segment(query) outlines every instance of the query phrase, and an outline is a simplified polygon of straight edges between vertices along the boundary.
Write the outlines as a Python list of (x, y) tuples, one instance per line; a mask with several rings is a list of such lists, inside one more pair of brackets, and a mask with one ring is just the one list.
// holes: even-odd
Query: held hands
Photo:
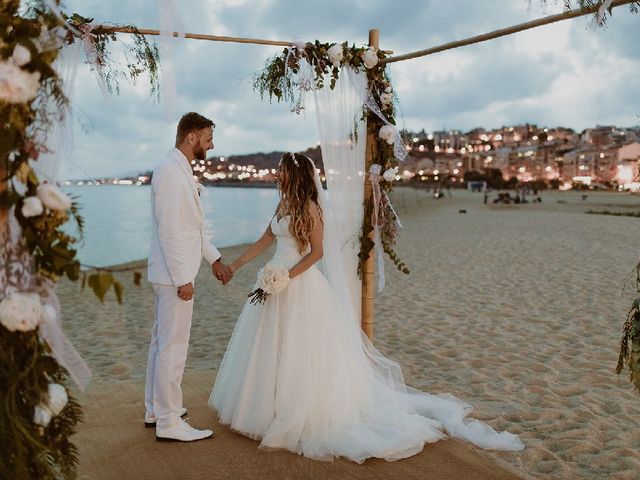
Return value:
[(219, 260), (218, 260), (212, 264), (212, 272), (215, 278), (219, 280), (225, 286), (232, 278), (234, 273), (234, 269), (230, 266), (223, 263)]
[(192, 283), (189, 283), (178, 287), (177, 292), (178, 297), (183, 300), (185, 301), (189, 301), (193, 299), (194, 293), (194, 288)]

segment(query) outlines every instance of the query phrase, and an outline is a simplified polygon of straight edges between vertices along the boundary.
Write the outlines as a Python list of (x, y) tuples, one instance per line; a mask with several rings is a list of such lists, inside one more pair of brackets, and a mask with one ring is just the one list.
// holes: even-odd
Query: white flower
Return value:
[(54, 184), (42, 183), (37, 188), (37, 195), (45, 206), (50, 209), (65, 211), (71, 207), (71, 201), (69, 197), (58, 189)]
[(379, 134), (379, 138), (384, 140), (390, 145), (394, 143), (396, 136), (396, 128), (392, 125), (388, 124), (380, 128)]
[(375, 48), (372, 47), (370, 48), (364, 52), (363, 57), (364, 63), (366, 68), (370, 69), (376, 66), (378, 62), (378, 58), (377, 53)]
[(290, 280), (288, 270), (284, 266), (275, 264), (267, 264), (259, 271), (258, 278), (257, 287), (262, 289), (268, 294), (278, 293), (286, 287)]
[(388, 105), (392, 103), (393, 99), (393, 97), (391, 93), (384, 93), (380, 95), (380, 100), (382, 105)]
[(398, 170), (396, 166), (395, 168), (390, 168), (386, 170), (383, 174), (383, 177), (385, 181), (390, 182), (394, 181), (396, 177)]
[(27, 218), (37, 216), (42, 214), (44, 210), (44, 206), (39, 198), (35, 196), (29, 196), (24, 199), (23, 205), (21, 211), (23, 216)]
[(385, 93), (392, 93), (392, 87), (388, 86), (390, 87), (386, 87), (385, 89)]
[(36, 328), (42, 315), (42, 306), (38, 295), (33, 293), (14, 293), (0, 301), (0, 323), (10, 331), (29, 331)]
[(328, 56), (331, 62), (335, 67), (339, 67), (343, 59), (344, 55), (343, 50), (343, 46), (340, 44), (333, 44), (327, 51)]
[(31, 54), (30, 50), (22, 45), (17, 44), (14, 48), (12, 55), (12, 59), (13, 63), (19, 67), (21, 67), (27, 64), (31, 61)]
[(34, 413), (33, 420), (35, 424), (45, 427), (48, 425), (52, 417), (52, 413), (46, 406), (39, 405), (34, 408)]
[(68, 402), (68, 395), (66, 390), (64, 386), (56, 383), (50, 383), (48, 386), (48, 404), (47, 406), (53, 415), (59, 415), (67, 404)]
[(31, 73), (21, 69), (11, 62), (0, 62), (0, 100), (13, 104), (26, 103), (34, 99), (40, 86), (40, 72), (35, 72)]

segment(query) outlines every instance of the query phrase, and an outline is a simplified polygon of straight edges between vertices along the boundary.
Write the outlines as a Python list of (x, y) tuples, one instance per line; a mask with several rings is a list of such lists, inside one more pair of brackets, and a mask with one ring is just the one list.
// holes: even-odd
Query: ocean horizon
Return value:
[[(151, 223), (150, 185), (136, 186), (108, 185), (89, 186), (64, 186), (64, 191), (81, 206), (80, 214), (85, 220), (83, 239), (78, 244), (78, 257), (84, 268), (111, 266), (146, 259), (148, 254)], [(278, 201), (278, 192), (275, 188), (212, 186), (205, 188), (202, 198), (206, 221), (205, 230), (213, 244), (218, 248), (253, 242), (258, 239), (270, 221)], [(64, 229), (70, 233), (77, 234), (77, 225), (71, 220)]]

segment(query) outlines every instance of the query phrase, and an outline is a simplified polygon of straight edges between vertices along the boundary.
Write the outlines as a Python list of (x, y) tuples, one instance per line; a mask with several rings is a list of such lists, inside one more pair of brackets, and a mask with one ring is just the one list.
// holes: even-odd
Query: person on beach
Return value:
[(204, 232), (205, 219), (197, 185), (193, 177), (191, 160), (205, 160), (207, 151), (213, 148), (213, 122), (195, 112), (184, 114), (178, 123), (175, 147), (168, 152), (166, 159), (155, 168), (151, 185), (152, 217), (151, 240), (148, 262), (148, 281), (153, 284), (155, 296), (155, 316), (148, 357), (145, 392), (145, 427), (155, 427), (157, 440), (188, 442), (213, 437), (213, 431), (196, 429), (180, 418), (187, 413), (182, 404), (181, 382), (187, 355), (193, 308), (194, 282), (203, 258), (210, 264), (215, 278), (226, 284), (233, 276), (232, 270), (221, 262), (221, 256), (217, 249), (206, 240)]
[(329, 209), (318, 171), (312, 161), (304, 155), (287, 153), (282, 157), (277, 175), (280, 199), (274, 215), (261, 238), (230, 265), (233, 272), (243, 267), (276, 240), (275, 255), (262, 270), (255, 288), (240, 314), (221, 364), (208, 404), (217, 411), (221, 423), (250, 438), (260, 440), (259, 449), (286, 449), (313, 459), (328, 461), (341, 456), (360, 464), (370, 457), (397, 460), (417, 454), (428, 443), (452, 436), (468, 440), (485, 449), (520, 450), (524, 447), (516, 435), (505, 432), (499, 433), (480, 421), (465, 418), (472, 407), (451, 394), (432, 395), (405, 386), (400, 366), (380, 353), (361, 330), (359, 314), (354, 307), (348, 281), (355, 272), (347, 272), (341, 259), (342, 246), (338, 240), (336, 212)]

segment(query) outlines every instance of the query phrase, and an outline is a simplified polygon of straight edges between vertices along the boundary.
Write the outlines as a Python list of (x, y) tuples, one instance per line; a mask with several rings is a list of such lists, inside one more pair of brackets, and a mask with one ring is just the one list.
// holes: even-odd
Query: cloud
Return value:
[[(606, 29), (591, 29), (587, 18), (579, 18), (487, 42), (391, 65), (391, 74), (402, 104), (405, 126), (414, 129), (493, 127), (524, 122), (572, 127), (579, 130), (598, 123), (637, 124), (640, 59), (640, 15), (632, 15), (625, 7), (615, 9)], [(135, 87), (123, 84), (121, 94), (105, 102), (87, 67), (82, 66), (74, 102), (78, 116), (91, 118), (92, 132), (86, 135), (76, 126), (74, 153), (66, 169), (67, 177), (101, 176), (152, 168), (173, 143), (178, 114), (195, 109), (216, 121), (215, 154), (225, 156), (259, 151), (296, 150), (315, 145), (318, 137), (312, 113), (302, 119), (291, 113), (286, 105), (262, 102), (252, 88), (253, 74), (262, 68), (266, 59), (283, 50), (279, 47), (175, 39), (176, 92), (174, 117), (166, 118), (165, 104), (157, 105), (147, 97), (144, 81)], [(472, 36), (556, 12), (563, 6), (551, 4), (545, 11), (534, 2), (530, 11), (526, 1), (500, 0), (489, 2), (471, 1), (368, 0), (315, 2), (295, 0), (187, 0), (174, 3), (180, 15), (174, 20), (189, 32), (284, 40), (348, 41), (359, 45), (367, 42), (369, 28), (380, 27), (382, 47), (401, 54)], [(158, 11), (146, 2), (66, 0), (67, 11), (95, 17), (96, 22), (131, 23), (141, 27), (158, 28)]]

